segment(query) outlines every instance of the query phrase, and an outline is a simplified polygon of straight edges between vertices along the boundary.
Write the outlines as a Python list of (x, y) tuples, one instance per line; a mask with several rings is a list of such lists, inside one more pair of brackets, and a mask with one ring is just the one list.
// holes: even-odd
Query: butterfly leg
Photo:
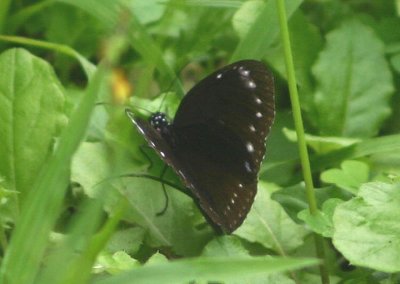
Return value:
[(166, 211), (168, 207), (169, 202), (169, 198), (165, 187), (165, 182), (164, 184), (163, 178), (169, 166), (165, 165), (160, 176), (160, 179), (164, 194), (165, 198), (165, 203), (164, 207), (161, 211), (156, 213), (157, 216), (159, 216), (163, 215)]
[(149, 163), (148, 168), (147, 166), (147, 171), (151, 171), (150, 170), (153, 166), (153, 161), (151, 159), (146, 153), (145, 149), (151, 149), (151, 147), (147, 145), (143, 145), (139, 146), (139, 148), (140, 151)]

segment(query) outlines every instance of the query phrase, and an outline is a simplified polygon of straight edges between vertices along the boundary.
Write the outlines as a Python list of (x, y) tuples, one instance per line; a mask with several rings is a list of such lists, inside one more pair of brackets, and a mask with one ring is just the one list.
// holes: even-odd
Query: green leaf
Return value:
[(0, 155), (2, 159), (0, 166), (0, 176), (4, 176), (5, 187), (11, 190), (16, 190), (22, 193), (21, 198), (25, 197), (25, 193), (31, 190), (33, 181), (34, 181), (53, 150), (55, 138), (59, 133), (60, 127), (66, 124), (66, 117), (63, 112), (65, 98), (63, 89), (48, 63), (22, 49), (11, 49), (0, 55), (0, 97), (0, 145)]
[(250, 256), (248, 251), (244, 248), (238, 237), (234, 236), (223, 236), (215, 238), (211, 241), (205, 246), (203, 251), (202, 256), (210, 257), (217, 256)]
[(124, 0), (125, 4), (135, 15), (142, 24), (147, 24), (158, 21), (162, 16), (165, 12), (167, 1), (153, 0), (141, 1), (143, 0), (134, 0), (128, 1)]
[(156, 252), (156, 253), (152, 255), (146, 263), (145, 265), (151, 265), (155, 264), (166, 263), (168, 262), (168, 258), (162, 254), (158, 252)]
[(186, 259), (179, 260), (162, 264), (147, 265), (129, 272), (94, 282), (96, 284), (108, 284), (127, 283), (134, 282), (135, 284), (148, 283), (184, 283), (192, 281), (216, 281), (220, 282), (233, 281), (237, 281), (245, 278), (262, 274), (275, 273), (302, 268), (303, 267), (318, 264), (317, 260), (313, 259), (303, 259), (263, 257), (254, 257), (250, 258), (241, 256), (237, 257), (222, 257)]
[[(309, 111), (313, 110), (313, 99), (312, 95), (313, 89), (313, 80), (311, 73), (311, 68), (315, 61), (318, 54), (322, 47), (322, 37), (317, 27), (313, 25), (309, 18), (304, 13), (302, 10), (298, 9), (290, 19), (289, 24), (291, 47), (293, 54), (296, 78), (299, 89), (302, 109), (306, 110), (305, 114), (308, 114)], [(268, 62), (279, 74), (281, 76), (287, 80), (287, 74), (283, 48), (281, 43), (281, 39), (277, 37), (277, 42), (266, 51), (265, 58)]]
[(247, 34), (255, 20), (260, 14), (265, 5), (265, 2), (261, 0), (254, 0), (252, 1), (248, 1), (244, 2), (241, 6), (236, 12), (232, 18), (233, 27), (237, 33), (241, 38)]
[(97, 273), (106, 272), (113, 275), (115, 274), (119, 274), (122, 272), (128, 271), (132, 269), (140, 266), (140, 262), (132, 258), (130, 255), (123, 251), (119, 251), (112, 254), (107, 253), (103, 253), (98, 256), (95, 266), (95, 272)]
[[(308, 210), (308, 205), (307, 198), (305, 190), (303, 183), (297, 185), (280, 189), (272, 194), (272, 198), (281, 204), (288, 215), (297, 223), (302, 223), (298, 217), (298, 213), (303, 210)], [(343, 200), (347, 200), (352, 196), (343, 190), (337, 188), (331, 187), (326, 187), (322, 188), (315, 188), (315, 191), (317, 199), (317, 204), (320, 208), (324, 202), (328, 200), (333, 198), (337, 198)]]
[[(305, 136), (308, 147), (309, 145), (317, 154), (325, 154), (335, 150), (339, 150), (342, 148), (350, 146), (356, 143), (361, 141), (361, 139), (341, 137), (324, 137), (306, 134)], [(293, 142), (297, 141), (297, 135), (295, 131), (287, 128), (283, 128), (283, 132), (288, 139)]]
[(384, 136), (368, 139), (366, 139), (354, 144), (338, 150), (332, 151), (326, 154), (313, 157), (312, 156), (311, 163), (313, 166), (313, 171), (322, 170), (333, 165), (335, 165), (340, 161), (347, 159), (355, 159), (372, 155), (373, 154), (378, 155), (396, 153), (400, 151), (400, 134), (395, 134), (391, 135)]
[[(123, 181), (124, 186), (119, 188), (123, 195), (127, 198), (130, 208), (131, 220), (138, 224), (147, 230), (148, 236), (145, 242), (152, 247), (169, 247), (177, 254), (187, 256), (197, 255), (211, 236), (212, 232), (210, 226), (200, 229), (196, 227), (196, 223), (200, 214), (199, 210), (195, 206), (192, 199), (175, 189), (166, 187), (169, 200), (168, 208), (164, 214), (160, 216), (156, 215), (164, 208), (166, 200), (162, 188), (161, 183), (157, 181), (152, 181), (142, 178), (125, 178)], [(202, 224), (207, 222), (202, 218)]]
[[(211, 257), (215, 257), (228, 256), (234, 257), (241, 256), (251, 258), (249, 253), (243, 246), (239, 238), (234, 236), (221, 236), (223, 237), (218, 237), (209, 242), (204, 249), (202, 256)], [(263, 275), (246, 277), (246, 279), (239, 280), (226, 282), (224, 282), (228, 284), (239, 283), (274, 283), (291, 284), (296, 283), (286, 275), (282, 273), (277, 273), (271, 274), (267, 274)]]
[[(279, 29), (276, 1), (268, 1), (264, 6), (258, 16), (251, 25), (251, 27), (246, 28), (248, 30), (245, 36), (243, 36), (230, 60), (232, 61), (247, 58), (262, 59), (265, 55), (265, 50), (279, 37)], [(302, 2), (302, 0), (286, 0), (287, 15), (288, 19), (298, 8)], [(247, 21), (244, 25), (250, 25)]]
[[(71, 180), (80, 184), (83, 188), (88, 196), (95, 197), (94, 187), (99, 183), (109, 176), (110, 172), (111, 172), (109, 160), (108, 149), (103, 143), (99, 142), (92, 143), (90, 142), (82, 142), (78, 149), (74, 155), (71, 166)], [(96, 169), (95, 171), (92, 169)]]
[(336, 248), (354, 265), (364, 266), (381, 271), (392, 273), (400, 271), (400, 224), (398, 218), (400, 215), (400, 184), (390, 184), (374, 182), (364, 184), (359, 191), (358, 196), (338, 206), (335, 211), (333, 218), (334, 229), (333, 242)]
[(2, 186), (3, 180), (0, 179), (0, 231), (7, 229), (11, 229), (13, 224), (17, 218), (18, 214), (18, 192), (13, 190), (9, 190), (5, 188)]
[(331, 169), (324, 171), (321, 175), (321, 181), (328, 183), (332, 183), (356, 195), (360, 186), (364, 183), (368, 181), (369, 175), (369, 169), (368, 165), (362, 162), (349, 160), (351, 161), (344, 161), (341, 165), (341, 169)]
[(353, 20), (345, 22), (337, 29), (327, 34), (327, 43), (312, 71), (317, 81), (318, 86), (315, 95), (316, 121), (322, 135), (357, 137), (369, 137), (375, 135), (380, 128), (383, 121), (390, 114), (389, 101), (393, 89), (392, 76), (385, 58), (383, 42), (369, 28), (357, 21)]
[(307, 209), (300, 211), (298, 215), (299, 219), (303, 220), (313, 231), (323, 236), (324, 237), (331, 238), (333, 234), (333, 224), (332, 219), (334, 211), (337, 205), (338, 205), (344, 201), (340, 199), (328, 199), (323, 205), (321, 211), (317, 211), (317, 214), (315, 215), (310, 214), (310, 211)]
[[(42, 257), (46, 247), (49, 234), (60, 212), (62, 203), (68, 183), (68, 173), (70, 161), (72, 156), (83, 136), (89, 121), (90, 114), (96, 100), (97, 94), (104, 89), (106, 69), (100, 67), (96, 72), (94, 77), (89, 86), (86, 94), (74, 110), (69, 123), (60, 136), (59, 142), (53, 154), (35, 179), (32, 185), (32, 190), (28, 192), (21, 209), (21, 213), (16, 226), (13, 232), (11, 240), (3, 261), (0, 272), (0, 282), (8, 281), (8, 283), (31, 283), (35, 277), (41, 264)], [(34, 236), (34, 238), (27, 238), (27, 236)], [(18, 280), (13, 276), (18, 275)], [(30, 106), (26, 106), (28, 111)], [(26, 256), (21, 259), (21, 255)]]
[(283, 255), (288, 251), (292, 250), (300, 246), (303, 242), (304, 236), (308, 233), (303, 227), (296, 224), (292, 220), (285, 212), (279, 204), (271, 199), (268, 190), (269, 185), (260, 181), (258, 184), (258, 191), (252, 207), (242, 226), (237, 229), (234, 233), (236, 235), (251, 242), (257, 242), (263, 245), (264, 247), (269, 248)]
[(143, 243), (145, 232), (144, 228), (136, 227), (132, 227), (134, 228), (123, 229), (116, 231), (108, 242), (106, 249), (111, 252), (123, 251), (130, 254), (137, 253), (140, 247)]

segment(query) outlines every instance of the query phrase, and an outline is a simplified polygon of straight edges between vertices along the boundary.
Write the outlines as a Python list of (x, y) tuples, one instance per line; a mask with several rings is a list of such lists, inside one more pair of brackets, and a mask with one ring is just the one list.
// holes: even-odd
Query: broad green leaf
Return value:
[(237, 33), (241, 38), (245, 36), (248, 32), (257, 17), (258, 17), (265, 5), (265, 2), (261, 0), (253, 0), (244, 2), (234, 15), (232, 18), (232, 24)]
[(53, 150), (55, 139), (59, 134), (61, 126), (66, 124), (66, 117), (63, 112), (65, 98), (63, 89), (54, 72), (48, 63), (22, 49), (11, 49), (0, 55), (0, 111), (0, 155), (2, 159), (0, 166), (0, 174), (4, 179), (4, 184), (6, 188), (20, 192), (20, 198), (24, 199), (26, 192), (32, 189), (32, 184), (49, 157)]
[(324, 171), (321, 175), (321, 181), (328, 183), (332, 183), (339, 187), (349, 191), (354, 194), (357, 194), (360, 186), (364, 183), (368, 181), (369, 175), (369, 169), (368, 165), (362, 162), (349, 160), (345, 161), (341, 164), (341, 169), (331, 169)]
[[(302, 223), (298, 217), (298, 213), (303, 210), (308, 210), (308, 205), (307, 198), (305, 190), (304, 183), (302, 183), (297, 185), (280, 189), (272, 194), (272, 198), (281, 204), (287, 214), (297, 223)], [(317, 204), (320, 209), (323, 203), (330, 199), (335, 198), (343, 200), (347, 200), (352, 196), (345, 191), (338, 188), (330, 187), (325, 187), (323, 188), (315, 188), (315, 192), (317, 200)]]
[[(325, 137), (317, 136), (306, 134), (305, 136), (308, 147), (309, 145), (317, 154), (323, 154), (346, 147), (350, 146), (356, 143), (361, 141), (361, 139), (341, 137)], [(283, 128), (283, 132), (287, 138), (291, 141), (297, 141), (297, 135), (295, 131), (287, 128)]]
[(107, 251), (114, 253), (119, 251), (123, 251), (130, 254), (136, 253), (139, 249), (143, 242), (145, 231), (143, 228), (137, 227), (132, 227), (134, 228), (123, 229), (116, 231), (108, 242), (106, 247)]
[(92, 63), (79, 53), (75, 50), (70, 47), (70, 46), (53, 43), (34, 39), (16, 36), (12, 36), (0, 35), (0, 40), (26, 45), (30, 45), (59, 52), (72, 57), (79, 61), (88, 79), (90, 80), (96, 71), (96, 67)]
[[(62, 203), (68, 183), (67, 177), (71, 158), (83, 136), (89, 121), (90, 114), (96, 100), (97, 94), (103, 89), (107, 72), (105, 68), (99, 68), (89, 86), (86, 94), (74, 110), (68, 125), (61, 134), (59, 141), (54, 153), (43, 167), (43, 169), (37, 176), (32, 185), (32, 190), (29, 191), (21, 207), (21, 213), (14, 231), (0, 270), (0, 282), (8, 281), (8, 283), (31, 283), (34, 279), (40, 267), (43, 254), (47, 245), (48, 236), (55, 223), (61, 208)], [(34, 238), (27, 238), (27, 236), (34, 236)], [(17, 280), (14, 275), (18, 275)], [(24, 255), (23, 259), (20, 255)]]
[[(251, 258), (250, 254), (244, 247), (241, 242), (239, 238), (234, 236), (221, 236), (223, 237), (218, 237), (209, 242), (205, 247), (202, 256), (209, 257), (213, 257), (230, 256), (234, 257), (241, 256)], [(274, 274), (268, 274), (257, 276), (251, 276), (241, 280), (225, 282), (226, 284), (241, 283), (273, 283), (291, 284), (296, 283), (294, 281), (284, 274), (276, 273)]]
[(3, 182), (0, 177), (0, 231), (4, 230), (11, 229), (13, 224), (17, 218), (18, 214), (18, 195), (19, 193), (17, 191), (9, 190), (3, 187), (2, 184)]
[(307, 209), (300, 211), (298, 215), (299, 219), (303, 220), (313, 231), (327, 238), (331, 238), (333, 234), (333, 224), (332, 219), (334, 211), (337, 205), (338, 205), (344, 201), (340, 199), (333, 198), (326, 201), (323, 205), (321, 211), (317, 211), (317, 214), (315, 215), (310, 214), (310, 211)]
[(96, 197), (94, 190), (95, 190), (95, 186), (101, 182), (109, 176), (111, 172), (109, 159), (109, 155), (108, 148), (103, 143), (99, 142), (83, 142), (78, 149), (74, 155), (72, 162), (71, 169), (71, 180), (80, 184), (83, 188), (87, 195), (91, 197)]
[(258, 191), (254, 202), (250, 212), (241, 227), (240, 227), (233, 233), (236, 235), (251, 242), (256, 242), (261, 244), (265, 247), (273, 250), (283, 255), (286, 252), (294, 249), (300, 246), (303, 242), (304, 236), (308, 233), (303, 227), (296, 224), (286, 213), (279, 204), (271, 199), (267, 189), (272, 186), (260, 181), (258, 184)]
[(222, 256), (250, 256), (248, 251), (244, 248), (239, 238), (235, 236), (220, 236), (222, 237), (217, 237), (212, 240), (205, 246), (201, 256), (209, 257)]
[(363, 266), (390, 273), (400, 272), (400, 224), (398, 219), (400, 215), (400, 184), (390, 184), (374, 182), (365, 184), (361, 188), (357, 197), (341, 204), (337, 207), (333, 216), (334, 231), (333, 238), (333, 242), (336, 248), (354, 265)]
[(162, 264), (147, 265), (116, 276), (110, 277), (94, 282), (96, 284), (102, 284), (133, 283), (137, 284), (146, 283), (174, 283), (186, 283), (192, 281), (211, 281), (215, 282), (238, 281), (253, 276), (264, 275), (270, 273), (277, 273), (317, 264), (317, 260), (313, 259), (300, 259), (288, 258), (266, 257), (245, 257), (241, 256), (235, 257), (214, 257), (177, 260)]
[(160, 19), (164, 12), (166, 8), (167, 1), (151, 0), (143, 1), (139, 0), (136, 0), (132, 1), (126, 1), (126, 5), (130, 5), (128, 7), (134, 12), (136, 16), (142, 24), (148, 24), (152, 22), (154, 22)]
[(384, 45), (371, 29), (355, 20), (344, 22), (340, 27), (327, 35), (327, 43), (312, 71), (317, 81), (317, 90), (315, 94), (315, 121), (322, 135), (356, 137), (369, 137), (375, 135), (380, 128), (383, 121), (390, 113), (389, 102), (393, 89), (392, 76), (384, 56)]
[[(279, 37), (279, 29), (276, 1), (268, 1), (254, 20), (250, 27), (244, 28), (248, 30), (245, 36), (243, 36), (230, 60), (233, 61), (248, 58), (260, 59), (264, 57), (266, 49), (271, 46), (274, 41)], [(290, 18), (303, 1), (301, 0), (286, 0), (287, 17)], [(249, 26), (249, 24), (246, 20), (242, 25)]]
[(156, 252), (156, 253), (152, 255), (146, 263), (145, 265), (150, 265), (157, 264), (166, 263), (168, 262), (168, 258), (159, 252)]
[[(175, 189), (167, 187), (167, 191), (169, 202), (166, 212), (160, 216), (157, 215), (165, 206), (166, 199), (162, 189), (161, 183), (157, 181), (153, 181), (143, 178), (125, 178), (122, 183), (124, 187), (120, 187), (121, 192), (126, 198), (130, 206), (130, 212), (132, 220), (147, 230), (148, 235), (146, 239), (147, 246), (156, 247), (169, 247), (178, 255), (190, 256), (197, 255), (210, 238), (212, 234), (210, 227), (197, 228), (196, 223), (200, 213), (194, 204), (192, 199), (179, 192)], [(207, 222), (202, 218), (203, 225)]]
[[(302, 10), (298, 9), (290, 19), (289, 24), (292, 54), (293, 52), (294, 65), (299, 92), (299, 97), (302, 103), (301, 107), (305, 110), (306, 115), (313, 110), (313, 99), (312, 95), (314, 86), (313, 87), (314, 80), (311, 74), (311, 68), (315, 61), (322, 47), (322, 37), (317, 27), (310, 20)], [(287, 80), (287, 76), (284, 51), (283, 47), (281, 43), (281, 38), (277, 36), (276, 41), (266, 52), (265, 59), (280, 75)]]
[(112, 275), (119, 274), (122, 272), (127, 271), (140, 266), (140, 262), (132, 258), (130, 255), (123, 251), (119, 251), (112, 254), (104, 252), (99, 255), (96, 262), (94, 270), (95, 273), (101, 273), (106, 272)]

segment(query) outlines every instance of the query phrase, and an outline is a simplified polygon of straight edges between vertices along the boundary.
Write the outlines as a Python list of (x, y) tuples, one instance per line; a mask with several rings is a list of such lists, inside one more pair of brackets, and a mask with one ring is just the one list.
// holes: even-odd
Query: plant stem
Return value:
[[(298, 143), (299, 151), (306, 191), (307, 200), (309, 205), (309, 210), (312, 215), (317, 214), (318, 210), (315, 195), (311, 172), (311, 169), (306, 145), (304, 129), (302, 119), (296, 80), (295, 74), (289, 33), (288, 29), (285, 5), (284, 0), (276, 0), (280, 24), (282, 43), (283, 44), (288, 81), (294, 122), (298, 139)], [(323, 243), (323, 239), (321, 236), (314, 234), (317, 256), (324, 261), (325, 257)], [(321, 282), (325, 284), (329, 284), (329, 275), (325, 265), (322, 263), (320, 266)]]

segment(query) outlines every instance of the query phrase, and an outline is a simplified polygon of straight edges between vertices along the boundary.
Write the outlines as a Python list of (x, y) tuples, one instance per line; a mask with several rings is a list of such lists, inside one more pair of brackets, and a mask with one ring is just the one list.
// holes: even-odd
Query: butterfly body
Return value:
[(154, 148), (163, 160), (174, 169), (190, 192), (194, 199), (209, 222), (219, 231), (226, 233), (231, 233), (243, 222), (252, 205), (257, 189), (257, 177), (265, 152), (265, 140), (268, 134), (275, 115), (274, 101), (274, 87), (272, 75), (261, 62), (253, 60), (244, 60), (229, 65), (215, 72), (204, 79), (191, 89), (181, 103), (171, 124), (163, 113), (154, 113), (148, 121), (138, 118), (130, 117), (152, 148)]

